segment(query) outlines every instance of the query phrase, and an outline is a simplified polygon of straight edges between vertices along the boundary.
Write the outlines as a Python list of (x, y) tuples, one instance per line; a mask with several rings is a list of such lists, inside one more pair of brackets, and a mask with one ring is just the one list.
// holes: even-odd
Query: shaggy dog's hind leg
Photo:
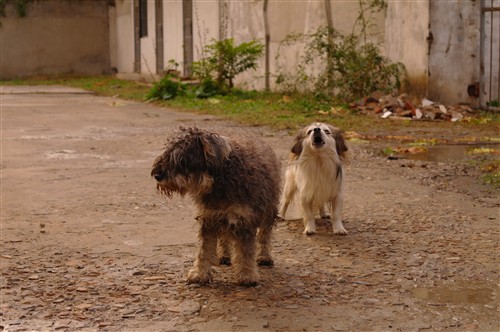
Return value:
[(213, 278), (212, 271), (212, 264), (216, 261), (217, 239), (217, 231), (211, 228), (206, 227), (202, 224), (200, 230), (200, 239), (201, 243), (198, 252), (193, 268), (188, 272), (188, 283), (193, 283), (206, 284), (212, 282)]
[(243, 286), (250, 287), (257, 286), (259, 279), (259, 275), (257, 270), (256, 255), (255, 230), (247, 229), (237, 229), (234, 234), (234, 243), (233, 264), (235, 271), (236, 279), (238, 284)]
[(257, 256), (257, 262), (259, 266), (273, 266), (274, 262), (272, 258), (270, 253), (271, 247), (271, 234), (273, 226), (271, 223), (271, 225), (267, 225), (260, 228), (258, 232), (257, 239), (259, 246), (259, 252)]
[(218, 239), (217, 250), (218, 254), (219, 262), (222, 265), (231, 265), (231, 252), (230, 248), (231, 244), (229, 239), (225, 231), (224, 233), (220, 234)]

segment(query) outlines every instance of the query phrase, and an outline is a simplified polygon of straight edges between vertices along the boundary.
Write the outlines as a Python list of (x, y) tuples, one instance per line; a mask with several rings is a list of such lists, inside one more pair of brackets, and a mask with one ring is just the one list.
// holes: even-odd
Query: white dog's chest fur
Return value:
[(301, 193), (301, 198), (317, 206), (323, 203), (334, 199), (341, 189), (341, 177), (340, 162), (335, 153), (323, 153), (319, 154), (305, 154), (301, 156), (297, 162), (295, 169), (295, 178), (299, 192)]

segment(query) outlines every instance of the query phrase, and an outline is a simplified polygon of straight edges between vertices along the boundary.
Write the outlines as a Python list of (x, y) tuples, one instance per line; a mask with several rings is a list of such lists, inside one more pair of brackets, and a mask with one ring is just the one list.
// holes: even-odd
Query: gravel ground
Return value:
[[(258, 136), (270, 143), (285, 166), (291, 137), (286, 133), (259, 127), (245, 127), (209, 116), (179, 113), (145, 104), (95, 96), (61, 88), (48, 90), (2, 87), (2, 121), (0, 278), (1, 286), (0, 331), (362, 331), (499, 331), (499, 208), (498, 191), (480, 183), (478, 169), (466, 160), (441, 163), (425, 161), (389, 160), (376, 153), (383, 142), (350, 143), (351, 160), (346, 169), (346, 201), (342, 215), (348, 236), (333, 236), (329, 220), (317, 220), (318, 235), (302, 236), (303, 224), (291, 214), (290, 219), (277, 224), (273, 239), (275, 267), (260, 267), (261, 282), (255, 289), (236, 286), (230, 267), (218, 267), (214, 282), (207, 286), (186, 284), (186, 273), (193, 263), (197, 242), (197, 230), (191, 201), (177, 197), (169, 202), (156, 194), (154, 181), (148, 176), (153, 159), (161, 151), (167, 133), (180, 125), (196, 125), (226, 134), (237, 133)], [(480, 137), (485, 133), (468, 133)]]

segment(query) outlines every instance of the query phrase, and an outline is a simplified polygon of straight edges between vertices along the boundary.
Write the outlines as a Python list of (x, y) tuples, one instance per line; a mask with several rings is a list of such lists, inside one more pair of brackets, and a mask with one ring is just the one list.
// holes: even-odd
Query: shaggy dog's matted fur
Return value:
[[(270, 249), (271, 232), (276, 221), (280, 182), (280, 165), (272, 149), (258, 139), (239, 137), (224, 137), (212, 132), (196, 128), (182, 128), (168, 140), (164, 152), (155, 159), (151, 175), (156, 179), (158, 191), (170, 198), (173, 193), (191, 196), (197, 208), (197, 219), (200, 224), (199, 238), (201, 242), (193, 268), (189, 271), (188, 282), (204, 284), (212, 281), (212, 265), (217, 264), (217, 249), (219, 253), (219, 261), (224, 264), (233, 263), (238, 284), (248, 286), (255, 286), (259, 280), (257, 265), (273, 265)], [(257, 253), (256, 239), (259, 245)]]
[(289, 205), (293, 198), (298, 193), (303, 215), (304, 228), (304, 234), (310, 235), (316, 233), (316, 227), (314, 213), (319, 210), (321, 218), (329, 218), (327, 209), (331, 210), (332, 216), (333, 233), (344, 235), (348, 233), (343, 226), (341, 219), (341, 215), (343, 200), (343, 164), (347, 147), (341, 131), (337, 128), (323, 123), (314, 123), (299, 131), (295, 138), (291, 153), (290, 162), (286, 171), (284, 188), (279, 211), (280, 218), (284, 218)]

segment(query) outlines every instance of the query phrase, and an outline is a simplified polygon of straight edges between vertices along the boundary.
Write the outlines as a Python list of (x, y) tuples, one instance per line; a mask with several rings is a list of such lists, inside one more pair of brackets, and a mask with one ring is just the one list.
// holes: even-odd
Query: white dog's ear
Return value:
[(345, 156), (344, 155), (348, 150), (348, 148), (345, 140), (343, 136), (343, 132), (339, 129), (330, 125), (328, 125), (329, 128), (331, 132), (332, 137), (335, 139), (337, 154), (341, 157)]
[(303, 147), (303, 142), (304, 140), (307, 136), (306, 127), (298, 132), (294, 140), (294, 142), (291, 150), (292, 154), (293, 154), (298, 157), (302, 153)]
[(216, 134), (208, 133), (210, 134), (200, 135), (199, 137), (202, 147), (206, 162), (208, 166), (217, 167), (221, 167), (224, 161), (229, 155), (232, 149), (227, 139)]

